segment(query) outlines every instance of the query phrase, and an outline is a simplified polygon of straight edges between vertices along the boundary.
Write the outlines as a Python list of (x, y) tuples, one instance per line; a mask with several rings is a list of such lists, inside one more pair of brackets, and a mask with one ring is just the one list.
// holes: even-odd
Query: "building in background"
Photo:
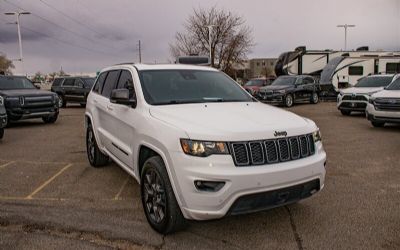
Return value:
[(275, 72), (274, 69), (277, 59), (278, 58), (256, 58), (252, 59), (246, 60), (240, 63), (236, 63), (234, 66), (235, 72), (235, 78), (240, 81), (243, 82), (247, 81), (249, 79), (263, 77), (275, 76)]

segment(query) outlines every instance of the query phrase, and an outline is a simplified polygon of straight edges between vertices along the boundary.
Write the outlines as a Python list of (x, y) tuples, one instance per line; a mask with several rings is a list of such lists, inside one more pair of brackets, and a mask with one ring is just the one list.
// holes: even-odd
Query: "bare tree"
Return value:
[(11, 60), (7, 59), (6, 55), (5, 55), (0, 52), (0, 72), (4, 72), (6, 74), (12, 74), (11, 69), (13, 69), (15, 68)]
[(175, 57), (194, 54), (200, 54), (209, 55), (209, 30), (207, 26), (214, 25), (211, 36), (211, 66), (218, 68), (229, 74), (232, 74), (232, 65), (243, 60), (250, 51), (253, 45), (253, 39), (251, 29), (245, 25), (245, 21), (243, 17), (236, 15), (229, 11), (221, 10), (214, 7), (208, 9), (194, 9), (193, 14), (191, 14), (184, 25), (185, 31), (176, 33), (174, 44), (170, 45), (171, 54)]

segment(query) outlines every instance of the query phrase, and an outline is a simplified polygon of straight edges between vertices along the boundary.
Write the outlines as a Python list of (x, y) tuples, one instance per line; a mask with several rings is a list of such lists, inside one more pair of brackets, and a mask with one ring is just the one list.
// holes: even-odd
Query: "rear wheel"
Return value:
[(286, 102), (284, 103), (286, 107), (292, 107), (294, 103), (294, 99), (292, 95), (290, 94), (286, 95), (286, 96), (284, 100)]
[(314, 94), (313, 92), (310, 99), (310, 103), (315, 104), (317, 104), (319, 101), (319, 97), (318, 93), (314, 92)]
[(107, 164), (109, 160), (108, 156), (102, 153), (98, 147), (94, 133), (91, 124), (89, 124), (87, 128), (86, 139), (87, 154), (89, 162), (93, 167), (99, 167), (103, 166)]
[(172, 233), (183, 229), (187, 226), (187, 222), (183, 215), (177, 202), (164, 164), (160, 156), (155, 156), (148, 159), (144, 164), (141, 176), (141, 192), (142, 202), (146, 217), (152, 228), (158, 232), (164, 234)]
[(371, 121), (371, 124), (375, 127), (383, 127), (385, 123), (385, 122)]
[(351, 113), (351, 111), (347, 110), (340, 110), (342, 114), (342, 115), (349, 116)]
[(58, 117), (58, 113), (56, 113), (56, 114), (52, 116), (48, 116), (42, 117), (43, 122), (51, 124), (51, 123), (55, 123), (57, 121)]
[(4, 128), (0, 128), (0, 139), (2, 139), (4, 135)]

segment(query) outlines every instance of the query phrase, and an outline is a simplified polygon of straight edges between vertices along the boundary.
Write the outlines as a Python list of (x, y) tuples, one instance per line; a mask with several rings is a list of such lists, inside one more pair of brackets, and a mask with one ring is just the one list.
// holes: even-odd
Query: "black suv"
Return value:
[(1, 95), (0, 98), (0, 139), (2, 139), (4, 134), (4, 128), (7, 124), (7, 118), (6, 111), (4, 105), (4, 99)]
[(52, 84), (51, 91), (56, 93), (59, 97), (59, 107), (66, 107), (67, 102), (72, 102), (79, 103), (83, 108), (86, 104), (87, 95), (88, 95), (94, 83), (95, 78), (85, 77), (61, 77), (55, 79)]
[(264, 87), (260, 88), (257, 98), (262, 101), (265, 102), (275, 103), (284, 105), (287, 107), (291, 107), (294, 103), (299, 102), (304, 102), (306, 101), (314, 104), (318, 103), (319, 99), (319, 93), (320, 89), (314, 78), (312, 76), (304, 75), (298, 75), (294, 76), (280, 76), (269, 86)]
[(7, 122), (33, 118), (41, 118), (46, 123), (53, 123), (57, 120), (59, 112), (58, 105), (58, 96), (55, 94), (48, 91), (37, 89), (30, 80), (25, 77), (13, 76), (0, 76), (0, 95), (3, 100), (7, 115)]

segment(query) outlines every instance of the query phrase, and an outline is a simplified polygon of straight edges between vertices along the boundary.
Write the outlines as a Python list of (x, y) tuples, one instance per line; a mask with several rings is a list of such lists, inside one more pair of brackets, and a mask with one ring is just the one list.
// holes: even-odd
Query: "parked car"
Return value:
[(51, 91), (55, 93), (59, 96), (59, 107), (66, 107), (68, 102), (80, 103), (83, 108), (86, 104), (87, 95), (90, 91), (93, 85), (95, 78), (87, 77), (61, 77), (55, 79), (52, 84)]
[(381, 127), (385, 125), (385, 123), (400, 123), (400, 78), (398, 78), (383, 90), (371, 95), (369, 99), (366, 110), (366, 117), (371, 123), (374, 127)]
[(322, 145), (319, 129), (313, 121), (295, 114), (260, 103), (252, 97), (233, 80), (223, 73), (213, 68), (189, 65), (159, 65), (127, 64), (113, 66), (102, 70), (88, 97), (85, 116), (87, 153), (90, 164), (94, 167), (106, 165), (110, 158), (131, 175), (140, 183), (142, 202), (146, 217), (152, 228), (161, 233), (166, 234), (184, 228), (187, 220), (206, 220), (264, 210), (296, 202), (312, 195), (324, 187), (326, 155)]
[(2, 139), (4, 135), (4, 128), (7, 124), (7, 117), (6, 110), (4, 106), (4, 99), (1, 95), (0, 98), (0, 139)]
[(298, 102), (309, 102), (314, 104), (318, 103), (319, 99), (319, 92), (320, 88), (313, 77), (308, 75), (296, 75), (294, 76), (280, 76), (269, 86), (264, 87), (260, 88), (258, 95), (258, 99), (263, 102), (281, 104), (287, 107), (291, 107), (294, 104)]
[(380, 75), (372, 75), (361, 78), (355, 86), (350, 88), (340, 90), (337, 99), (337, 107), (343, 115), (349, 115), (353, 112), (365, 112), (369, 97), (373, 94), (380, 91), (398, 77), (393, 74), (382, 74)]
[(30, 80), (25, 77), (15, 76), (0, 76), (0, 95), (4, 100), (4, 104), (7, 114), (7, 122), (35, 118), (41, 118), (46, 123), (52, 123), (56, 122), (59, 113), (58, 104), (58, 96), (50, 91), (40, 90), (36, 88)]
[(245, 90), (249, 92), (250, 94), (254, 96), (258, 94), (258, 92), (261, 87), (270, 85), (275, 79), (274, 77), (269, 77), (267, 78), (257, 78), (251, 79), (247, 82), (243, 86)]

